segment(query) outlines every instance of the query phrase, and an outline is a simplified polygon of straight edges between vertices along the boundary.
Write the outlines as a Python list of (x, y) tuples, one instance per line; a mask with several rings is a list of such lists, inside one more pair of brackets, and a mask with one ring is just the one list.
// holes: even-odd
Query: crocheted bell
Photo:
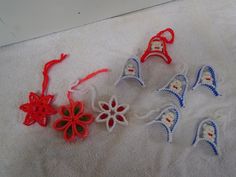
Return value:
[(207, 142), (211, 147), (213, 150), (215, 154), (215, 155), (219, 155), (218, 144), (218, 137), (219, 132), (218, 127), (215, 121), (209, 118), (207, 118), (205, 119), (199, 123), (196, 133), (195, 138), (194, 136), (193, 144), (194, 148), (198, 143), (198, 142), (203, 141)]
[(188, 80), (186, 74), (187, 74), (187, 70), (185, 70), (181, 73), (177, 74), (174, 76), (172, 78), (164, 87), (158, 90), (158, 91), (168, 93), (171, 95), (172, 95), (177, 99), (180, 106), (181, 107), (185, 107), (185, 97), (188, 86)]
[(164, 108), (158, 116), (153, 120), (147, 123), (147, 125), (151, 125), (157, 123), (161, 124), (166, 130), (167, 136), (167, 141), (171, 143), (172, 141), (173, 134), (179, 120), (180, 116), (180, 112), (178, 108), (175, 105), (171, 104)]
[(90, 113), (85, 112), (84, 107), (84, 102), (80, 100), (76, 100), (76, 102), (72, 97), (72, 93), (76, 91), (76, 87), (80, 85), (84, 82), (90, 79), (100, 73), (107, 72), (108, 72), (108, 69), (102, 69), (94, 72), (81, 79), (80, 79), (72, 85), (70, 89), (68, 90), (67, 95), (69, 102), (69, 104), (60, 106), (59, 110), (60, 118), (55, 121), (53, 125), (53, 128), (58, 131), (64, 131), (63, 136), (66, 141), (69, 142), (75, 141), (77, 137), (83, 140), (84, 139), (89, 135), (89, 125), (93, 123), (94, 121), (94, 116)]
[[(148, 44), (148, 46), (147, 48), (141, 57), (141, 61), (142, 63), (146, 61), (150, 56), (158, 56), (162, 58), (167, 64), (170, 64), (172, 61), (172, 59), (169, 55), (167, 49), (167, 44), (172, 44), (174, 41), (174, 31), (170, 28), (164, 29), (166, 30), (161, 31), (151, 38)], [(167, 37), (167, 35), (170, 35), (170, 38)]]
[(66, 54), (61, 54), (60, 58), (52, 60), (45, 64), (43, 71), (43, 76), (44, 76), (42, 84), (42, 90), (41, 94), (37, 95), (39, 94), (32, 92), (29, 93), (29, 102), (21, 105), (19, 108), (23, 111), (27, 113), (26, 114), (23, 124), (29, 126), (35, 123), (37, 123), (41, 126), (45, 127), (47, 124), (49, 116), (56, 114), (57, 111), (51, 106), (54, 96), (55, 95), (47, 95), (47, 91), (49, 80), (48, 72), (54, 65), (59, 63), (63, 61), (67, 56)]
[(220, 96), (219, 92), (217, 90), (218, 83), (217, 82), (216, 73), (213, 67), (212, 67), (208, 65), (203, 65), (197, 72), (197, 74), (195, 82), (193, 86), (192, 85), (192, 90), (196, 89), (197, 87), (202, 86), (208, 89), (212, 92), (214, 96)]
[(142, 78), (141, 68), (139, 60), (137, 58), (133, 57), (134, 58), (129, 58), (126, 62), (123, 68), (123, 69), (122, 73), (120, 77), (115, 84), (116, 86), (120, 81), (130, 79), (134, 79), (139, 82), (141, 86), (145, 86), (144, 83), (144, 82)]

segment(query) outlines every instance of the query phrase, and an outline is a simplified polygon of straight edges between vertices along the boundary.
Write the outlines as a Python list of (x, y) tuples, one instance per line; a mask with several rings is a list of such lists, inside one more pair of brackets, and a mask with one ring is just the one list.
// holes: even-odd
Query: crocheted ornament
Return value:
[(197, 129), (196, 134), (193, 141), (193, 146), (195, 147), (198, 143), (198, 142), (202, 141), (206, 141), (212, 148), (215, 154), (215, 155), (219, 155), (218, 144), (218, 137), (219, 132), (218, 127), (215, 121), (209, 118), (206, 118), (206, 119), (200, 122)]
[(122, 73), (120, 77), (115, 84), (116, 85), (122, 80), (130, 79), (134, 79), (138, 81), (139, 82), (141, 86), (145, 86), (144, 83), (143, 79), (142, 78), (141, 68), (139, 60), (137, 58), (133, 57), (134, 58), (130, 58), (126, 61), (126, 65), (125, 63)]
[(184, 72), (179, 74), (177, 74), (162, 88), (157, 91), (159, 91), (168, 93), (176, 97), (179, 103), (180, 107), (185, 107), (185, 97), (188, 85), (188, 80), (186, 76), (187, 72), (186, 74), (187, 71)]
[(203, 65), (197, 72), (196, 80), (193, 86), (192, 85), (192, 90), (196, 89), (198, 86), (202, 86), (207, 88), (212, 92), (214, 96), (220, 96), (219, 92), (217, 90), (217, 82), (216, 73), (212, 66), (207, 65)]
[(180, 112), (178, 108), (175, 105), (171, 104), (170, 104), (162, 110), (160, 114), (153, 120), (147, 123), (147, 125), (151, 125), (157, 123), (163, 125), (166, 130), (167, 134), (167, 141), (171, 143), (172, 141), (173, 134), (179, 120), (180, 116)]
[(36, 94), (37, 93), (31, 92), (29, 94), (29, 102), (22, 105), (18, 108), (27, 113), (26, 114), (25, 119), (23, 123), (24, 124), (28, 126), (32, 125), (36, 122), (41, 126), (45, 127), (47, 125), (48, 117), (51, 115), (56, 114), (56, 110), (51, 106), (54, 95), (47, 95), (47, 91), (49, 79), (48, 73), (52, 66), (63, 61), (67, 56), (67, 54), (61, 54), (60, 58), (59, 59), (55, 59), (45, 64), (43, 71), (43, 75), (44, 77), (42, 85), (42, 91), (40, 95)]
[[(164, 29), (166, 30), (161, 31), (151, 38), (148, 44), (148, 46), (144, 53), (141, 57), (141, 61), (142, 63), (146, 61), (148, 57), (153, 56), (158, 56), (162, 58), (168, 64), (169, 64), (173, 61), (172, 60), (168, 53), (166, 45), (168, 44), (172, 44), (174, 41), (174, 31), (170, 28)], [(169, 33), (170, 35), (170, 39), (169, 39), (165, 36)]]
[(100, 123), (101, 122), (106, 122), (106, 127), (109, 132), (111, 132), (114, 128), (117, 122), (118, 123), (122, 125), (128, 125), (128, 121), (126, 119), (125, 115), (129, 109), (129, 105), (127, 104), (119, 104), (117, 100), (116, 96), (113, 95), (108, 103), (107, 103), (103, 101), (99, 101), (99, 108), (101, 109), (97, 110), (101, 113), (96, 117), (96, 122)]
[(92, 114), (84, 112), (84, 103), (81, 101), (74, 101), (72, 97), (72, 92), (76, 91), (75, 88), (84, 82), (101, 73), (110, 71), (107, 69), (100, 69), (90, 74), (74, 83), (68, 91), (67, 93), (67, 97), (69, 101), (69, 105), (66, 105), (60, 106), (59, 111), (61, 118), (56, 120), (53, 125), (53, 128), (58, 131), (64, 131), (64, 139), (69, 142), (74, 141), (77, 137), (81, 139), (85, 139), (88, 136), (89, 132), (89, 128), (88, 126), (94, 121), (94, 117)]

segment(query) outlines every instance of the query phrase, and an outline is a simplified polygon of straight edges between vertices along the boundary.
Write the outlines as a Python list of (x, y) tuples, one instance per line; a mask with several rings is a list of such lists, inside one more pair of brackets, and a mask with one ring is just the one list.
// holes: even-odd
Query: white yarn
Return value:
[(98, 109), (95, 105), (95, 103), (97, 95), (96, 87), (94, 86), (84, 87), (82, 90), (81, 88), (75, 89), (76, 88), (72, 89), (72, 88), (78, 84), (80, 80), (80, 78), (74, 82), (70, 84), (68, 91), (73, 93), (75, 92), (79, 92), (80, 95), (83, 95), (89, 92), (90, 90), (91, 92), (91, 106), (93, 111), (97, 112), (101, 112), (100, 109)]
[(97, 95), (96, 87), (94, 86), (90, 86), (91, 96), (92, 94), (91, 99), (91, 106), (93, 110), (93, 111), (97, 112), (101, 112), (100, 109), (98, 109), (95, 105), (95, 103)]
[(159, 112), (158, 108), (157, 110), (152, 110), (145, 114), (146, 115), (140, 116), (136, 114), (135, 116), (139, 119), (147, 119), (148, 118), (155, 113)]
[(179, 73), (183, 73), (181, 74), (187, 75), (189, 69), (187, 64), (182, 62), (181, 62), (177, 69), (178, 74)]

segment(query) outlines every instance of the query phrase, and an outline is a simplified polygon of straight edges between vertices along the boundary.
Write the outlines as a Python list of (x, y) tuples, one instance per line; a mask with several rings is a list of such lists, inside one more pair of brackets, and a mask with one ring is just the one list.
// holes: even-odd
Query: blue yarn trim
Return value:
[(195, 82), (192, 87), (193, 88), (197, 86), (195, 85), (197, 85), (199, 81), (200, 75), (202, 68), (200, 68), (197, 73), (196, 81)]
[(165, 91), (169, 93), (170, 93), (176, 97), (180, 105), (180, 107), (184, 107), (185, 106), (184, 103), (184, 96), (182, 96), (182, 97), (177, 94), (171, 90), (166, 88), (159, 90), (161, 91)]
[(122, 80), (129, 79), (133, 79), (137, 80), (140, 84), (140, 85), (145, 86), (144, 82), (138, 77), (132, 76), (124, 76), (120, 78), (118, 82), (120, 82)]
[(169, 133), (170, 134), (168, 127), (163, 123), (159, 121), (160, 124), (166, 129), (167, 137), (167, 141), (169, 141), (169, 135), (170, 137)]
[(215, 154), (215, 155), (219, 155), (218, 151), (215, 145), (216, 144), (214, 144), (211, 142), (207, 140), (205, 140), (211, 147), (213, 150)]
[(204, 86), (210, 90), (214, 95), (215, 96), (220, 96), (220, 95), (216, 89), (216, 88), (210, 85), (206, 84), (202, 84), (200, 85)]
[(213, 77), (213, 84), (216, 88), (217, 87), (216, 78), (215, 72), (213, 68), (210, 66), (206, 66), (209, 70)]
[(171, 108), (169, 109), (171, 113), (173, 110), (174, 112), (176, 116), (176, 117), (175, 121), (174, 126), (173, 125), (170, 129), (171, 132), (173, 132), (173, 130), (176, 126), (176, 125), (179, 120), (179, 112), (175, 109), (177, 108)]

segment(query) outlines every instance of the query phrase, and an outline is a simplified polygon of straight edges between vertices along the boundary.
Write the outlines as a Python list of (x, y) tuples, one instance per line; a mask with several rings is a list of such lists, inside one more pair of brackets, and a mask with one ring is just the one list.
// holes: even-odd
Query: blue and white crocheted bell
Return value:
[(194, 147), (199, 143), (197, 142), (203, 141), (207, 142), (211, 147), (213, 150), (215, 154), (215, 155), (219, 155), (218, 144), (218, 137), (219, 132), (218, 127), (215, 121), (209, 118), (207, 118), (200, 122), (197, 129), (195, 137), (193, 141), (193, 145)]
[(176, 106), (171, 104), (172, 105), (169, 105), (165, 108), (162, 111), (155, 119), (150, 122), (147, 123), (147, 125), (149, 125), (157, 123), (161, 124), (166, 129), (167, 135), (167, 141), (171, 143), (172, 141), (172, 139), (173, 133), (179, 120), (180, 116), (180, 112)]
[(216, 73), (212, 66), (207, 65), (203, 65), (198, 71), (197, 73), (196, 80), (193, 86), (192, 85), (192, 90), (196, 89), (198, 86), (202, 86), (207, 88), (212, 92), (214, 96), (220, 96), (219, 92), (217, 90), (217, 82)]
[(140, 63), (138, 59), (134, 57), (130, 58), (129, 58), (124, 66), (122, 73), (120, 77), (115, 84), (116, 85), (122, 80), (130, 79), (134, 79), (138, 81), (140, 84), (140, 85), (144, 87), (144, 82), (142, 78), (141, 67)]
[(177, 74), (162, 88), (157, 91), (160, 91), (165, 92), (170, 94), (176, 97), (180, 106), (181, 107), (185, 107), (185, 97), (188, 85), (188, 80), (186, 76), (186, 73), (182, 74)]

